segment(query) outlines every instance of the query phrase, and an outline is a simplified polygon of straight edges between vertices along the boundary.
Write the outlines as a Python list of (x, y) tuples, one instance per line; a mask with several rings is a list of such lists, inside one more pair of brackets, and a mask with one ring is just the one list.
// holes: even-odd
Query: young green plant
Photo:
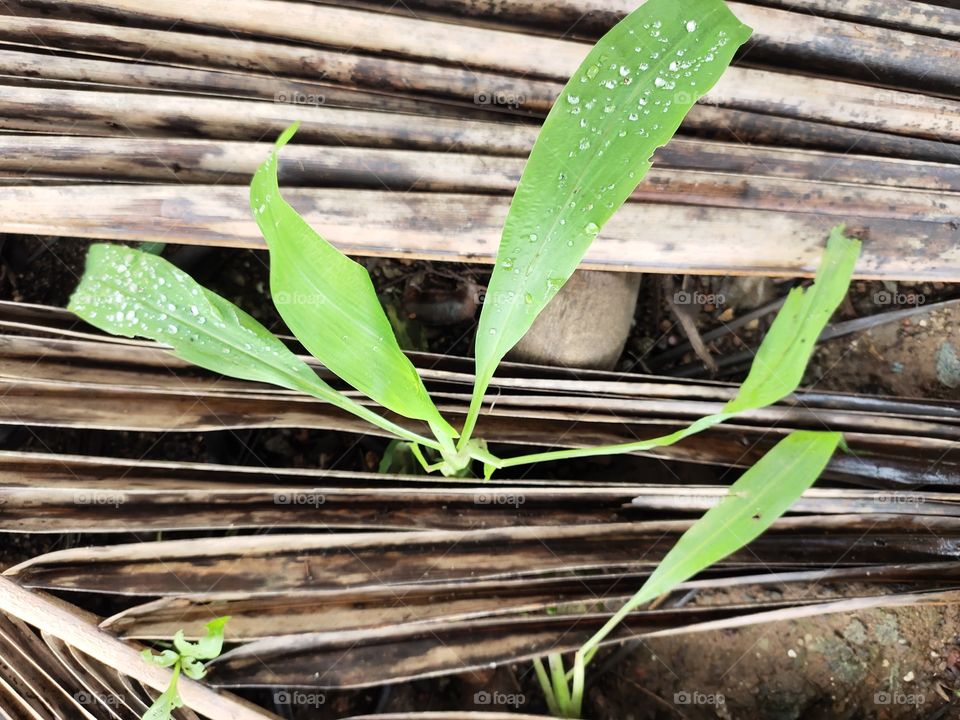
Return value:
[[(296, 132), (296, 124), (285, 130), (251, 182), (250, 205), (270, 253), (270, 286), (275, 306), (294, 335), (317, 360), (362, 395), (402, 419), (392, 420), (323, 381), (313, 369), (247, 313), (203, 287), (159, 256), (122, 246), (94, 245), (89, 252), (85, 274), (68, 307), (79, 316), (108, 333), (145, 337), (168, 345), (177, 356), (222, 375), (270, 383), (313, 396), (361, 418), (403, 442), (426, 471), (457, 477), (469, 473), (475, 460), (483, 464), (486, 478), (499, 468), (594, 455), (641, 452), (672, 444), (735, 416), (777, 402), (797, 389), (817, 338), (845, 294), (859, 253), (859, 243), (844, 236), (842, 226), (832, 230), (813, 286), (793, 290), (760, 347), (749, 374), (735, 398), (716, 413), (660, 438), (607, 446), (549, 451), (503, 459), (493, 455), (474, 433), (487, 390), (501, 361), (569, 278), (604, 225), (631, 194), (650, 167), (654, 151), (669, 141), (694, 103), (715, 84), (751, 31), (719, 0), (650, 0), (613, 27), (594, 47), (566, 85), (544, 123), (510, 205), (476, 338), (476, 377), (468, 413), (459, 431), (440, 414), (411, 361), (402, 353), (366, 270), (320, 236), (281, 196), (278, 181), (279, 153)], [(632, 608), (743, 545), (770, 524), (817, 476), (840, 439), (835, 433), (794, 433), (777, 445), (734, 486), (734, 493), (690, 530), (729, 520), (737, 531), (709, 548), (684, 537), (632, 602), (578, 654), (569, 673), (558, 656), (550, 659), (551, 675), (539, 664), (545, 692), (558, 713), (579, 714), (586, 664), (615, 623)], [(754, 511), (745, 526), (739, 509), (745, 501)]]
[(185, 640), (183, 630), (179, 631), (173, 636), (172, 647), (155, 654), (149, 649), (144, 649), (140, 655), (147, 662), (162, 668), (172, 668), (172, 676), (170, 684), (143, 715), (141, 720), (171, 720), (173, 711), (184, 705), (178, 691), (178, 680), (181, 672), (189, 678), (196, 680), (202, 679), (206, 673), (202, 661), (216, 658), (222, 651), (224, 628), (230, 617), (226, 616), (216, 618), (205, 625), (206, 635), (195, 643)]

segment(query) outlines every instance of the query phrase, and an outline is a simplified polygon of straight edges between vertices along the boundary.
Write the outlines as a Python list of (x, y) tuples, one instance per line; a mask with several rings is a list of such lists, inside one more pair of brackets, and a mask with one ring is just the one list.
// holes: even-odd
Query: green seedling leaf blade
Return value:
[(156, 655), (149, 649), (144, 649), (140, 654), (144, 661), (159, 667), (169, 667), (175, 664), (179, 658), (179, 654), (173, 650), (166, 649)]
[(193, 656), (196, 649), (196, 645), (190, 642), (185, 640), (184, 634), (183, 630), (178, 630), (174, 635), (172, 640), (175, 650), (180, 658)]
[(568, 279), (603, 226), (630, 195), (650, 167), (653, 151), (668, 142), (693, 104), (717, 82), (739, 46), (749, 38), (750, 29), (738, 21), (721, 0), (649, 0), (615, 26), (594, 47), (566, 85), (546, 119), (525, 168), (510, 207), (477, 332), (476, 363), (478, 382), (474, 399), (479, 402), (500, 360), (524, 335), (544, 307)]
[(449, 437), (455, 437), (456, 433), (439, 414), (413, 365), (401, 350), (366, 269), (343, 254), (318, 234), (280, 195), (277, 176), (278, 153), (298, 129), (295, 123), (281, 134), (271, 155), (256, 172), (250, 186), (250, 204), (257, 223), (267, 243), (270, 254), (270, 282), (274, 303), (287, 325), (308, 351), (339, 377), (383, 406), (403, 416), (425, 421)]
[(779, 442), (733, 484), (725, 497), (690, 528), (678, 541), (641, 588), (639, 604), (654, 599), (743, 547), (758, 537), (796, 501), (819, 477), (841, 441), (841, 432), (795, 431)]
[(202, 663), (193, 657), (182, 657), (181, 667), (184, 675), (194, 680), (199, 680), (206, 676), (206, 671)]
[(745, 546), (758, 537), (796, 501), (819, 477), (842, 440), (841, 432), (795, 431), (780, 441), (730, 487), (728, 494), (685, 532), (636, 594), (578, 652), (575, 675), (582, 675), (584, 664), (598, 645), (633, 609), (668, 592), (678, 584), (685, 581)]
[(93, 244), (87, 255), (85, 273), (67, 308), (92, 325), (106, 332), (126, 337), (145, 337), (168, 345), (178, 357), (209, 370), (232, 377), (269, 383), (309, 394), (363, 418), (409, 440), (423, 442), (424, 438), (396, 426), (332, 388), (255, 319), (225, 299), (205, 289), (184, 272), (161, 257), (121, 245)]
[(224, 631), (226, 623), (230, 620), (230, 616), (222, 616), (210, 621), (206, 625), (206, 635), (195, 644), (195, 650), (191, 655), (192, 657), (203, 660), (207, 660), (215, 658), (221, 653), (224, 640)]
[[(545, 452), (501, 460), (501, 467), (600, 455), (640, 452), (670, 445), (725, 421), (738, 414), (761, 408), (777, 402), (795, 391), (800, 385), (804, 372), (817, 340), (846, 294), (861, 247), (860, 241), (845, 236), (842, 224), (832, 230), (813, 285), (807, 288), (794, 288), (763, 340), (749, 372), (736, 397), (725, 405), (720, 413), (702, 417), (687, 426), (667, 435), (640, 441), (588, 448)], [(493, 472), (487, 468), (486, 477)]]
[(796, 390), (800, 383), (817, 341), (833, 313), (846, 295), (855, 265), (860, 253), (861, 242), (844, 236), (844, 226), (840, 225), (833, 228), (827, 242), (827, 248), (816, 274), (814, 284), (808, 288), (794, 288), (772, 324), (755, 356), (748, 376), (741, 386), (736, 397), (727, 404), (723, 412), (730, 413), (759, 408), (775, 403)]

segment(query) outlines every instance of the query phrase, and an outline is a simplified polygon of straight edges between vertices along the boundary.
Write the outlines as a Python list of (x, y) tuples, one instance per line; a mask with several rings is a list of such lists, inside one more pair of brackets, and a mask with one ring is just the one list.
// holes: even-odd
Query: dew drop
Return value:
[(584, 228), (585, 233), (589, 235), (596, 236), (599, 232), (599, 226), (593, 222), (589, 222)]
[(567, 101), (572, 105), (577, 105), (579, 104), (580, 100), (579, 96), (568, 94), (567, 97)]
[(697, 28), (697, 23), (693, 20), (688, 20), (685, 25), (687, 32), (694, 32)]

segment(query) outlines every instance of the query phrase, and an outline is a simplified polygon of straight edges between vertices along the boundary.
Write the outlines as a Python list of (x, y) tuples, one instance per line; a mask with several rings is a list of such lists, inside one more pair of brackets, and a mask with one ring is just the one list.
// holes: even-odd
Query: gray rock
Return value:
[(718, 304), (730, 308), (740, 313), (758, 308), (772, 301), (776, 296), (776, 286), (772, 278), (759, 276), (732, 276), (724, 279), (720, 285)]
[(523, 362), (595, 369), (613, 369), (621, 354), (631, 329), (641, 278), (641, 274), (578, 270), (570, 279), (540, 315), (528, 333), (508, 355), (508, 359)]

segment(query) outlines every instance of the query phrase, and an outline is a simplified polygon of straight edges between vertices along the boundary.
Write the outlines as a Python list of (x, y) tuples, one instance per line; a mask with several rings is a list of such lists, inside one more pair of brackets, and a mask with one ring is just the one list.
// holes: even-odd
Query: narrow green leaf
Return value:
[[(641, 441), (605, 446), (540, 453), (501, 460), (501, 467), (590, 456), (644, 451), (670, 445), (727, 420), (735, 415), (770, 405), (786, 397), (798, 388), (817, 339), (847, 292), (861, 245), (859, 240), (844, 237), (843, 226), (837, 226), (832, 231), (813, 285), (808, 288), (794, 288), (761, 344), (750, 370), (736, 397), (725, 405), (720, 413), (699, 418), (691, 424), (668, 435)], [(486, 468), (487, 478), (492, 474), (492, 468)]]
[[(650, 167), (653, 151), (668, 142), (693, 104), (717, 82), (740, 45), (750, 36), (750, 29), (738, 21), (721, 0), (649, 0), (610, 30), (596, 45), (562, 91), (545, 122), (526, 165), (506, 219), (495, 268), (489, 284), (476, 339), (477, 385), (474, 400), (478, 404), (500, 360), (524, 335), (542, 309), (568, 279), (602, 227), (630, 195)], [(656, 228), (638, 228), (638, 232), (655, 232)]]
[(729, 413), (758, 408), (774, 403), (794, 392), (799, 385), (819, 337), (834, 312), (846, 295), (861, 246), (859, 241), (844, 236), (844, 225), (833, 227), (828, 240), (827, 249), (818, 268), (814, 284), (808, 289), (794, 287), (772, 324), (755, 356), (748, 376), (741, 386), (736, 397), (725, 406), (724, 412)]
[(592, 651), (629, 612), (642, 604), (652, 600), (743, 547), (759, 536), (797, 500), (818, 478), (841, 441), (842, 435), (836, 432), (796, 431), (780, 441), (730, 487), (729, 493), (685, 532), (636, 594), (578, 653), (580, 657)]
[(426, 442), (422, 437), (406, 431), (338, 392), (318, 377), (315, 372), (251, 316), (223, 298), (205, 289), (185, 273), (161, 257), (120, 245), (94, 244), (88, 252), (85, 273), (67, 308), (89, 323), (109, 333), (126, 337), (144, 337), (169, 345), (177, 356), (203, 368), (236, 378), (265, 382), (306, 393), (359, 416), (411, 441)]
[(840, 432), (795, 431), (779, 442), (731, 486), (728, 494), (685, 533), (662, 561), (641, 589), (637, 604), (652, 600), (743, 547), (758, 537), (796, 501), (818, 478), (836, 449), (842, 437)]
[(277, 177), (277, 154), (297, 130), (294, 124), (281, 134), (271, 155), (258, 169), (251, 183), (250, 194), (251, 209), (270, 250), (270, 282), (274, 303), (290, 329), (310, 352), (339, 377), (386, 408), (406, 417), (423, 420), (449, 437), (455, 437), (456, 433), (439, 414), (413, 365), (401, 350), (366, 269), (343, 254), (323, 238), (281, 197)]

